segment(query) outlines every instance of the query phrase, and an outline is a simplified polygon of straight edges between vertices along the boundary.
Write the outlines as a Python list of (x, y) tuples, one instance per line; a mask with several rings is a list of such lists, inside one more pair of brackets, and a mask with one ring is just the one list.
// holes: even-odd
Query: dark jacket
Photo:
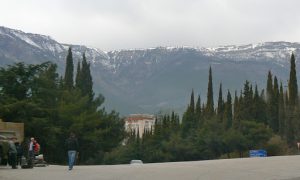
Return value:
[(16, 144), (17, 156), (21, 157), (23, 154), (23, 150), (21, 145), (19, 143), (17, 146)]
[(17, 150), (15, 145), (13, 141), (9, 140), (11, 141), (8, 141), (9, 145), (9, 152), (8, 150), (9, 154), (17, 154)]
[(71, 137), (67, 139), (66, 142), (66, 147), (68, 151), (71, 150), (79, 151), (78, 150), (79, 146), (78, 143), (77, 138), (73, 137)]

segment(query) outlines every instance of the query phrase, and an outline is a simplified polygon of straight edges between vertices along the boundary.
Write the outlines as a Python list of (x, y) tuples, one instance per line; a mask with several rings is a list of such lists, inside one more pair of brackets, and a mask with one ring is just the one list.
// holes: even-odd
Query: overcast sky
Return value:
[(28, 32), (49, 35), (60, 43), (82, 44), (106, 50), (156, 47), (159, 46), (177, 46), (210, 47), (221, 45), (240, 44), (245, 44), (269, 41), (285, 41), (300, 42), (300, 0), (0, 0), (0, 26), (4, 26)]

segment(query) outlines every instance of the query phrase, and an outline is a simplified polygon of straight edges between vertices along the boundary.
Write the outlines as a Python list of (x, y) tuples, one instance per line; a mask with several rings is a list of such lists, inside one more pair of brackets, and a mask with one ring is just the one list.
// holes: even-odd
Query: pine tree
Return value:
[(292, 107), (293, 107), (298, 104), (298, 90), (297, 81), (296, 70), (295, 57), (293, 53), (292, 52), (290, 63), (291, 63), (290, 70), (290, 75), (288, 84), (289, 96), (289, 102)]
[(73, 75), (74, 67), (73, 60), (71, 46), (68, 51), (68, 54), (66, 60), (66, 66), (64, 80), (64, 87), (69, 90), (71, 90), (73, 88), (74, 84), (73, 78), (75, 77), (73, 77), (74, 73)]
[(214, 106), (213, 91), (212, 73), (211, 66), (209, 69), (209, 74), (208, 87), (207, 96), (206, 111), (206, 115), (209, 119), (210, 118), (214, 115)]

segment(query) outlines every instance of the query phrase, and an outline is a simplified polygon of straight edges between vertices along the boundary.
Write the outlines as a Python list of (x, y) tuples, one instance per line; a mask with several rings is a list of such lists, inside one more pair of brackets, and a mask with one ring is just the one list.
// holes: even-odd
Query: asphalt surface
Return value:
[(287, 180), (300, 180), (300, 156), (284, 156), (260, 158), (226, 159), (221, 160), (199, 161), (187, 162), (165, 163), (142, 164), (126, 165), (121, 165), (85, 166), (75, 166), (72, 172), (68, 170), (67, 166), (60, 166), (52, 165), (45, 167), (36, 167), (33, 169), (12, 169), (8, 167), (0, 167), (0, 180), (84, 180), (207, 180)]

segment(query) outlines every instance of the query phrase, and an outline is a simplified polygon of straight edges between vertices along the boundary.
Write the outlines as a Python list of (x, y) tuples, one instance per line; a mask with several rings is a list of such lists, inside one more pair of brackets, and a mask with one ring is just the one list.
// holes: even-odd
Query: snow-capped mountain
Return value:
[(300, 43), (280, 42), (266, 42), (264, 43), (252, 44), (237, 46), (234, 45), (230, 46), (223, 46), (215, 48), (203, 48), (203, 51), (207, 53), (204, 53), (209, 56), (215, 56), (219, 58), (223, 58), (237, 60), (237, 61), (246, 60), (262, 60), (260, 61), (267, 60), (276, 61), (279, 63), (286, 63), (286, 58), (290, 56), (292, 52), (296, 52), (295, 53), (299, 52), (300, 47)]
[(9, 64), (13, 62), (23, 61), (27, 62), (35, 62), (33, 63), (41, 62), (49, 60), (58, 63), (63, 63), (65, 59), (66, 53), (69, 47), (71, 46), (73, 51), (74, 57), (76, 59), (81, 59), (83, 51), (85, 52), (87, 57), (90, 61), (95, 62), (101, 58), (107, 58), (106, 54), (102, 51), (95, 48), (89, 48), (85, 46), (64, 44), (59, 43), (53, 39), (49, 36), (42, 35), (22, 32), (23, 31), (7, 28), (0, 25), (0, 50), (1, 64)]
[[(72, 47), (74, 62), (74, 66), (82, 57), (82, 53), (85, 52), (87, 58), (91, 63), (95, 91), (103, 94), (106, 98), (106, 102), (105, 106), (109, 109), (115, 109), (123, 114), (147, 112), (148, 113), (154, 113), (160, 110), (171, 109), (183, 111), (188, 101), (190, 93), (192, 89), (201, 94), (201, 98), (205, 101), (206, 93), (207, 79), (209, 65), (213, 70), (213, 76), (215, 91), (216, 93), (218, 86), (222, 81), (224, 93), (229, 89), (232, 94), (234, 90), (240, 91), (246, 79), (257, 85), (262, 89), (265, 84), (267, 71), (271, 70), (275, 74), (283, 84), (286, 84), (288, 76), (290, 55), (293, 51), (297, 57), (300, 53), (300, 43), (282, 42), (267, 42), (255, 44), (222, 46), (213, 48), (171, 47), (160, 47), (144, 49), (118, 50), (106, 52), (100, 50), (96, 48), (92, 48), (81, 45), (73, 45), (60, 43), (48, 36), (23, 32), (18, 30), (11, 29), (4, 27), (0, 27), (0, 66), (22, 61), (26, 63), (39, 63), (47, 61), (51, 61), (58, 64), (60, 74), (64, 71), (65, 60), (68, 48)], [(300, 65), (297, 60), (297, 68)]]

